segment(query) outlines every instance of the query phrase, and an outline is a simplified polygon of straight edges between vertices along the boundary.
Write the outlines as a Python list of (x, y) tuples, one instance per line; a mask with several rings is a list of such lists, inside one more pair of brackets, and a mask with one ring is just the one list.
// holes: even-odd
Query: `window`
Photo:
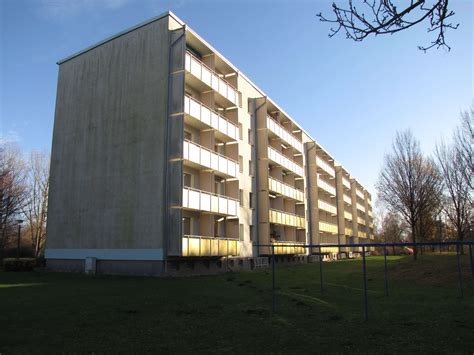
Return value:
[(183, 176), (183, 185), (186, 187), (192, 187), (192, 179), (191, 174), (187, 173), (184, 173)]
[(252, 133), (251, 129), (248, 129), (248, 143), (251, 145), (253, 145), (253, 140)]
[(242, 241), (244, 240), (244, 226), (243, 224), (239, 224), (239, 240)]
[(249, 208), (253, 208), (253, 195), (250, 191), (249, 194)]
[(239, 172), (242, 173), (243, 173), (243, 157), (239, 155)]
[(242, 207), (244, 203), (243, 198), (243, 190), (241, 189), (239, 189), (239, 202)]
[(253, 225), (250, 225), (250, 241), (253, 241), (254, 237), (253, 239), (253, 232), (254, 234), (253, 229)]
[(253, 164), (251, 160), (249, 160), (249, 175), (252, 176), (253, 176)]
[(192, 134), (190, 132), (186, 131), (184, 131), (184, 138), (187, 140), (192, 140)]
[(239, 123), (239, 139), (242, 140), (243, 138), (243, 127), (241, 123)]

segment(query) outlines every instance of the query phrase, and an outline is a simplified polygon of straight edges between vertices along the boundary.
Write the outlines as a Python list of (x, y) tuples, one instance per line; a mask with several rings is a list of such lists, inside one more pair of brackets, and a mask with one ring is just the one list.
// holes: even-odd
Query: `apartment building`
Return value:
[(65, 270), (159, 274), (167, 271), (170, 266), (191, 261), (215, 262), (224, 257), (246, 261), (271, 254), (271, 248), (256, 245), (273, 244), (278, 255), (307, 255), (315, 252), (303, 245), (359, 243), (373, 238), (371, 195), (313, 138), (292, 118), (223, 56), (172, 13), (167, 13), (116, 35), (59, 62), (59, 74), (52, 152), (46, 260), (51, 269)]

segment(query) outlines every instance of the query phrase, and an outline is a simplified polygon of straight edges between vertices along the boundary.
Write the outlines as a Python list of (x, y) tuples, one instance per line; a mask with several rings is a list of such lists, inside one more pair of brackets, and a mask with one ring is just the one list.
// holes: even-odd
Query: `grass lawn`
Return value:
[(390, 296), (385, 298), (383, 284), (383, 257), (368, 257), (369, 321), (363, 321), (361, 259), (324, 263), (325, 293), (321, 296), (318, 265), (309, 264), (277, 268), (277, 314), (271, 315), (270, 269), (213, 276), (172, 279), (108, 276), (91, 276), (54, 273), (0, 273), (0, 353), (77, 352), (120, 352), (137, 353), (148, 352), (309, 352), (450, 352), (472, 354), (474, 350), (474, 284), (467, 256), (463, 256), (464, 298), (460, 298), (455, 255), (423, 255), (415, 264), (410, 257), (390, 257), (389, 262)]

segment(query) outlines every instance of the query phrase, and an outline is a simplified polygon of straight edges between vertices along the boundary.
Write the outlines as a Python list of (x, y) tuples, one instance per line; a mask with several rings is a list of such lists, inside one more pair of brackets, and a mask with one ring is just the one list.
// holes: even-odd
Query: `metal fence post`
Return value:
[(272, 254), (272, 313), (275, 313), (276, 308), (276, 304), (275, 285), (275, 260), (274, 245), (271, 246)]
[(463, 298), (463, 289), (462, 274), (460, 256), (460, 245), (458, 244), (456, 244), (456, 249), (457, 265), (459, 280), (459, 286), (460, 290), (461, 298)]
[(473, 279), (474, 279), (474, 262), (472, 248), (472, 244), (469, 244), (469, 249), (470, 261), (471, 271)]
[(384, 276), (385, 288), (385, 292), (386, 296), (389, 296), (388, 283), (387, 263), (387, 254), (386, 243), (384, 246)]
[(366, 265), (366, 257), (365, 246), (362, 246), (363, 260), (363, 269), (364, 289), (364, 303), (365, 319), (367, 322), (368, 318), (368, 308), (367, 289), (367, 284)]
[(320, 291), (322, 295), (324, 291), (323, 282), (323, 270), (322, 272), (323, 262), (322, 257), (321, 246), (319, 246), (319, 264), (320, 282)]

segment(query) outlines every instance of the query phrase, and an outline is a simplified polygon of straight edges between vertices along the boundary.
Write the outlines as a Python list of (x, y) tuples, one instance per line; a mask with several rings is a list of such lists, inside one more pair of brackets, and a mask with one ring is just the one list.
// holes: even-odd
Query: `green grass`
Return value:
[(91, 276), (54, 273), (0, 273), (0, 353), (93, 352), (99, 353), (187, 352), (308, 352), (383, 353), (419, 352), (474, 353), (474, 289), (467, 256), (463, 256), (464, 298), (460, 299), (455, 257), (451, 255), (426, 255), (414, 264), (409, 257), (393, 257), (389, 259), (390, 297), (384, 297), (383, 257), (368, 257), (369, 322), (363, 320), (361, 260), (350, 260), (324, 264), (325, 293), (321, 296), (318, 264), (277, 268), (277, 313), (271, 314), (270, 269), (213, 276), (172, 279), (133, 277)]

